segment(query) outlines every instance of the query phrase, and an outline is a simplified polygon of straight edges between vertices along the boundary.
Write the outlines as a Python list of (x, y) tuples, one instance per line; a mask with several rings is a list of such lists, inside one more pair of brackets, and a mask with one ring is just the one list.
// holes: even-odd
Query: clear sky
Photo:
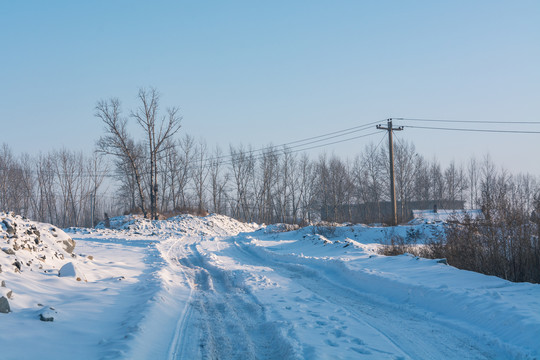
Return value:
[[(163, 106), (179, 106), (184, 117), (182, 131), (205, 139), (209, 145), (248, 144), (258, 147), (271, 143), (279, 144), (392, 117), (498, 121), (540, 121), (540, 1), (404, 1), (136, 1), (130, 0), (84, 1), (21, 1), (0, 2), (0, 143), (6, 142), (17, 152), (35, 153), (61, 147), (90, 151), (103, 131), (99, 120), (93, 116), (96, 101), (113, 96), (120, 98), (126, 110), (134, 106), (138, 88), (152, 86), (161, 92)], [(511, 170), (540, 174), (540, 134), (497, 134), (449, 132), (407, 129), (395, 136), (413, 141), (421, 154), (429, 158), (435, 156), (443, 162), (466, 160), (472, 153), (479, 157), (489, 152), (495, 161)], [(326, 148), (327, 152), (352, 157), (369, 142), (379, 143), (383, 134)], [(540, 130), (539, 125), (518, 128)]]

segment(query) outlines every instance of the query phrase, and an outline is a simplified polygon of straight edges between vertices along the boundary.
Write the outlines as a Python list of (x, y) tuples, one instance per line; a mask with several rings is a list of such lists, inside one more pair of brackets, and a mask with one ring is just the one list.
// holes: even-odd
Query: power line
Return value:
[[(369, 128), (365, 128), (360, 130), (356, 130), (342, 135), (331, 136), (324, 139), (312, 141), (306, 143), (293, 146), (282, 146), (268, 147), (264, 149), (275, 151), (281, 149), (287, 149), (287, 150), (305, 146), (324, 141), (351, 134), (360, 131), (364, 131), (372, 127), (370, 126)], [(301, 151), (313, 149), (318, 147), (322, 147), (334, 144), (345, 141), (347, 141), (359, 138), (366, 136), (367, 135), (361, 135), (353, 138), (343, 139), (329, 143), (298, 150), (294, 151)], [(261, 151), (263, 150), (252, 150), (254, 151), (243, 152), (239, 152), (243, 155)], [(238, 155), (232, 154), (227, 157), (233, 158)], [(374, 133), (370, 133), (369, 135)]]
[(380, 133), (380, 131), (377, 131), (362, 135), (340, 140), (325, 144), (320, 145), (297, 150), (298, 151), (296, 152), (301, 151), (309, 150), (317, 148), (331, 145), (339, 143), (353, 140), (370, 136), (376, 134)]
[[(377, 131), (357, 136), (349, 138), (331, 142), (330, 143), (322, 144), (306, 148), (299, 149), (290, 151), (290, 153), (296, 153), (298, 152), (310, 150), (340, 143), (358, 139), (374, 135), (380, 133), (380, 131)], [(258, 160), (262, 158), (264, 158), (265, 154), (261, 154), (254, 157), (253, 158), (254, 160)], [(228, 161), (220, 164), (224, 165), (232, 165), (233, 163), (232, 159)], [(301, 146), (307, 145), (305, 144), (303, 145), (298, 145)], [(276, 151), (278, 150), (277, 148)]]
[[(370, 136), (380, 132), (378, 131), (352, 137), (304, 148), (305, 146), (333, 139), (359, 132), (368, 130), (372, 126), (379, 122), (372, 122), (370, 123), (317, 136), (303, 139), (275, 146), (268, 146), (263, 148), (240, 152), (202, 160), (208, 165), (203, 166), (208, 169), (212, 165), (208, 163), (214, 160), (225, 159), (220, 162), (220, 165), (232, 165), (235, 157), (249, 155), (267, 150), (271, 150), (273, 152), (287, 150), (291, 153), (301, 152), (345, 142)], [(258, 160), (264, 158), (265, 154), (260, 154), (253, 156), (253, 160)], [(188, 169), (191, 170), (199, 168), (197, 165), (190, 165)], [(306, 142), (307, 140), (316, 139), (321, 137), (322, 139)], [(290, 146), (286, 145), (295, 144), (296, 143), (299, 145)], [(335, 135), (333, 134), (344, 133), (339, 135)], [(303, 142), (301, 145), (297, 143)]]
[(536, 131), (514, 130), (506, 130), (486, 129), (482, 129), (460, 128), (454, 128), (434, 127), (420, 126), (408, 125), (404, 125), (408, 128), (426, 129), (433, 130), (454, 131), (475, 132), (498, 133), (505, 133), (528, 134), (540, 134), (540, 131)]
[[(274, 146), (269, 146), (257, 149), (205, 159), (205, 169), (211, 166), (210, 161), (215, 160), (224, 159), (221, 165), (232, 165), (234, 157), (241, 155), (248, 155), (267, 150), (280, 151), (284, 149), (290, 150), (290, 154), (314, 149), (332, 145), (357, 139), (373, 135), (380, 131), (373, 132), (326, 143), (305, 147), (305, 146), (343, 137), (349, 135), (370, 129), (377, 121), (324, 134), (293, 141)], [(123, 175), (119, 174), (112, 174), (108, 171), (99, 171), (92, 173), (82, 171), (76, 173), (74, 177), (102, 177), (115, 178)], [(52, 169), (43, 170), (4, 167), (0, 167), (0, 171), (20, 171), (25, 173), (30, 172), (34, 174), (45, 174), (52, 175), (58, 172)], [(265, 154), (254, 155), (254, 161), (263, 158)], [(192, 170), (199, 167), (193, 164), (188, 166), (188, 170)], [(60, 175), (66, 176), (67, 172)]]
[[(293, 141), (273, 146), (268, 146), (261, 148), (241, 152), (241, 154), (248, 154), (265, 151), (266, 150), (273, 150), (279, 148), (287, 147), (294, 148), (301, 146), (308, 145), (314, 143), (325, 141), (330, 139), (348, 135), (358, 132), (367, 130), (373, 126), (381, 121), (376, 121), (345, 129), (324, 134)], [(224, 158), (232, 158), (232, 155), (220, 155), (222, 156), (213, 157), (205, 159), (205, 161), (209, 161), (216, 160)], [(298, 144), (300, 145), (295, 145), (291, 147), (294, 144)], [(303, 144), (299, 144), (300, 143), (305, 143)]]
[[(319, 148), (370, 136), (379, 132), (379, 131), (352, 137), (304, 148), (305, 146), (341, 137), (370, 129), (378, 121), (325, 134), (294, 141), (275, 146), (271, 146), (245, 151), (240, 151), (234, 154), (229, 154), (211, 158), (207, 158), (202, 161), (208, 164), (203, 167), (206, 168), (211, 167), (210, 162), (214, 160), (222, 160), (219, 165), (232, 165), (235, 157), (241, 156), (250, 155), (267, 150), (271, 150), (273, 152), (285, 150), (289, 150), (289, 153), (295, 153)], [(253, 160), (258, 160), (264, 158), (265, 154), (258, 154), (253, 157)], [(191, 170), (199, 168), (197, 165), (190, 165), (187, 170)], [(307, 141), (313, 139), (317, 139), (319, 140)], [(292, 144), (296, 144), (298, 145), (288, 146)]]
[(521, 124), (540, 125), (540, 121), (499, 121), (483, 120), (485, 121), (479, 120), (461, 120), (439, 119), (405, 118), (393, 118), (394, 120), (403, 121), (431, 122), (454, 123), (459, 123), (482, 124)]

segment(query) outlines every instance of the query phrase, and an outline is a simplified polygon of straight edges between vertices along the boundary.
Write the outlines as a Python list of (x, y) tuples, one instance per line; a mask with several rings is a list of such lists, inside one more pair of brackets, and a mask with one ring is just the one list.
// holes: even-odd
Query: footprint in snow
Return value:
[(310, 301), (318, 303), (322, 303), (324, 302), (321, 298), (314, 295), (306, 299), (309, 301)]
[(335, 347), (339, 347), (339, 343), (338, 345), (337, 343), (332, 341), (332, 340), (327, 339), (326, 341), (325, 339), (325, 343), (329, 345), (330, 346)]
[(331, 333), (337, 338), (341, 338), (343, 337), (347, 335), (340, 329), (334, 329)]
[(366, 349), (354, 347), (351, 347), (350, 349), (360, 354), (367, 355), (372, 354), (372, 352)]

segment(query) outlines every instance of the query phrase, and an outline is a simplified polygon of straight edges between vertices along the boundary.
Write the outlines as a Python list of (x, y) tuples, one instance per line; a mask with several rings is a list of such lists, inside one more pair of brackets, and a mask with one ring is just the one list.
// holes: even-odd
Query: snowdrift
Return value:
[[(73, 277), (78, 281), (87, 281), (84, 276), (73, 262), (78, 262), (74, 253), (75, 241), (63, 231), (50, 224), (35, 222), (18, 215), (2, 212), (0, 216), (0, 313), (8, 313), (12, 311), (12, 305), (19, 299), (37, 295), (30, 288), (37, 286), (37, 281), (44, 280), (51, 276)], [(28, 306), (27, 300), (23, 303), (17, 304), (19, 308)], [(66, 271), (60, 272), (61, 269), (74, 269), (70, 274)], [(46, 317), (47, 320), (42, 321), (51, 321), (52, 317)], [(19, 289), (27, 289), (22, 294)], [(16, 292), (12, 288), (18, 289)]]
[(107, 233), (107, 230), (114, 230), (121, 231), (126, 234), (135, 235), (168, 237), (189, 236), (231, 236), (243, 232), (251, 232), (260, 228), (260, 225), (253, 223), (244, 223), (223, 215), (215, 214), (211, 214), (204, 217), (200, 217), (188, 214), (184, 214), (172, 217), (166, 220), (150, 220), (138, 215), (129, 215), (116, 217), (109, 219), (110, 227), (106, 229), (105, 222), (100, 222), (95, 229), (100, 230), (101, 233)]
[(21, 216), (2, 212), (0, 215), (0, 246), (2, 251), (0, 253), (0, 272), (8, 272), (19, 273), (23, 277), (25, 272), (30, 271), (46, 273), (58, 269), (68, 262), (70, 262), (76, 256), (73, 252), (75, 248), (75, 241), (70, 238), (64, 231), (52, 225), (32, 221)]

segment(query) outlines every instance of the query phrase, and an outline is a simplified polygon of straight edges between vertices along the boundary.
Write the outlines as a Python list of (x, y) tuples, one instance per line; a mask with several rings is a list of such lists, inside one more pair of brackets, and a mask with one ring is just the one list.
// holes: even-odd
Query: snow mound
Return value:
[(75, 256), (73, 252), (76, 243), (63, 231), (50, 224), (35, 222), (18, 215), (11, 213), (0, 212), (0, 272), (24, 273), (26, 271), (48, 272), (52, 269), (57, 269), (64, 265), (68, 260)]
[(427, 224), (444, 223), (453, 222), (463, 222), (467, 219), (476, 220), (485, 218), (482, 211), (478, 209), (468, 210), (452, 210), (442, 209), (435, 212), (432, 210), (413, 210), (413, 219), (408, 223), (412, 225)]
[(130, 214), (131, 215), (126, 215), (114, 217), (109, 219), (109, 224), (108, 224), (104, 221), (99, 222), (95, 227), (95, 229), (114, 229), (119, 230), (123, 228), (125, 224), (138, 220), (144, 220), (144, 219), (142, 215)]
[[(185, 214), (172, 217), (166, 220), (151, 220), (135, 215), (131, 215), (115, 217), (110, 219), (110, 229), (126, 232), (126, 233), (147, 236), (158, 236), (162, 237), (179, 236), (231, 236), (236, 235), (242, 232), (251, 232), (260, 229), (260, 225), (253, 223), (244, 223), (224, 215), (215, 214), (211, 214), (204, 217), (200, 217), (188, 214)], [(95, 229), (107, 231), (103, 222), (97, 225)]]
[(294, 231), (300, 229), (299, 225), (295, 224), (279, 223), (275, 223), (277, 224), (270, 224), (263, 227), (262, 227), (258, 230), (260, 233), (267, 234), (286, 232)]

